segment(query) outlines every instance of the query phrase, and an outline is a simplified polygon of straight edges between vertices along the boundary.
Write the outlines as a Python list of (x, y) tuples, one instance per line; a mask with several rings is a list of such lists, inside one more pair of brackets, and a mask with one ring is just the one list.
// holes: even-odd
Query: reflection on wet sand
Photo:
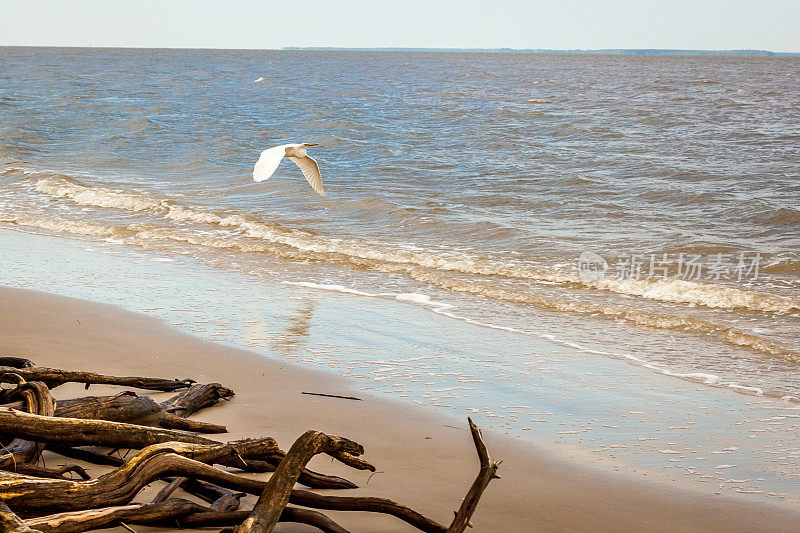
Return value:
[(308, 334), (311, 326), (311, 319), (316, 308), (316, 304), (315, 300), (308, 298), (303, 298), (299, 303), (298, 307), (292, 315), (288, 317), (288, 324), (284, 331), (285, 334), (278, 336), (272, 344), (273, 349), (277, 352), (289, 357), (296, 355), (297, 348), (308, 338)]

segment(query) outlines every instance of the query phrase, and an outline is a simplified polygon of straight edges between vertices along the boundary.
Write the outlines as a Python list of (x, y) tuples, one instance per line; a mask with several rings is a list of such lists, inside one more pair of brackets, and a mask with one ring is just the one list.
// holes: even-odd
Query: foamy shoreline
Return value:
[[(367, 481), (365, 473), (347, 471), (323, 459), (313, 465), (316, 469), (347, 476), (363, 487), (349, 493), (389, 496), (445, 522), (473, 476), (477, 464), (466, 431), (458, 430), (459, 421), (431, 414), (423, 409), (371, 397), (360, 403), (300, 395), (301, 391), (354, 392), (348, 381), (178, 333), (157, 320), (122, 311), (116, 307), (18, 289), (0, 288), (0, 341), (4, 353), (29, 357), (39, 364), (88, 369), (117, 374), (148, 374), (222, 382), (236, 390), (237, 398), (202, 415), (205, 420), (228, 425), (231, 438), (256, 434), (271, 435), (286, 445), (308, 427), (354, 438), (365, 446), (368, 457), (382, 473)], [(523, 447), (489, 431), (486, 438), (493, 456), (504, 459), (501, 471), (503, 479), (490, 486), (475, 516), (476, 531), (501, 531), (560, 530), (583, 531), (676, 531), (768, 529), (772, 531), (793, 531), (800, 515), (797, 507), (680, 489), (663, 482), (651, 482), (605, 468), (588, 468), (570, 462), (566, 453), (559, 457), (528, 446)], [(343, 512), (334, 518), (353, 531), (407, 531), (404, 525), (389, 517), (346, 516)], [(80, 395), (75, 385), (56, 389), (56, 396)], [(92, 394), (102, 394), (104, 387), (93, 387)], [(296, 531), (290, 525), (281, 531)]]

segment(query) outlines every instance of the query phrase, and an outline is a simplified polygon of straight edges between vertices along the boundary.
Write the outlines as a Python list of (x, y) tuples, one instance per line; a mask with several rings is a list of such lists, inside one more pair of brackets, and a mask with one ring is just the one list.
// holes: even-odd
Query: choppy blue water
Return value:
[[(160, 285), (148, 304), (137, 290), (136, 310), (153, 310), (185, 329), (369, 380), (365, 388), (448, 409), (488, 409), (493, 417), (517, 404), (530, 407), (496, 421), (508, 431), (558, 435), (535, 412), (568, 414), (612, 396), (623, 379), (628, 406), (638, 394), (654, 403), (653, 382), (670, 383), (694, 399), (678, 408), (695, 413), (704, 398), (713, 403), (735, 390), (744, 402), (786, 397), (790, 412), (798, 389), (800, 352), (800, 175), (800, 63), (794, 58), (610, 56), (499, 54), (207, 51), (0, 48), (0, 227), (27, 235), (3, 238), (7, 259), (3, 282), (107, 300), (115, 284), (144, 288), (179, 264), (198, 277)], [(262, 149), (288, 142), (314, 142), (328, 197), (319, 199), (288, 160), (264, 184), (251, 182), (252, 167)], [(117, 265), (118, 282), (103, 249), (180, 261), (147, 263), (149, 275)], [(225, 319), (225, 314), (300, 299), (271, 321)], [(217, 310), (214, 329), (202, 331), (208, 317), (182, 315), (174, 298), (199, 299)], [(394, 355), (363, 359), (383, 364), (361, 368), (349, 356), (377, 345)], [(548, 401), (529, 384), (545, 379), (544, 391), (571, 390), (547, 410), (533, 406)], [(605, 261), (603, 276), (587, 276), (580, 254)], [(289, 331), (282, 321), (305, 323), (304, 340), (279, 341)], [(548, 365), (536, 363), (536, 354), (557, 358), (560, 380), (547, 381)], [(350, 328), (356, 341), (333, 349), (336, 327)], [(607, 432), (586, 447), (612, 445)], [(54, 237), (86, 243), (55, 246)], [(370, 323), (370, 308), (383, 322)], [(760, 419), (750, 412), (736, 421)], [(416, 357), (434, 358), (427, 368)], [(787, 443), (774, 447), (794, 454)], [(223, 278), (229, 290), (215, 290)]]

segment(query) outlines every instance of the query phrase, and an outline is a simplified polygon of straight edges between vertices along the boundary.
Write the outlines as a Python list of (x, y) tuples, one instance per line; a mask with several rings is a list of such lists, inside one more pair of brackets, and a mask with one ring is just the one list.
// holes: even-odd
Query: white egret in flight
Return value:
[(254, 181), (259, 182), (266, 180), (274, 173), (283, 158), (286, 157), (296, 164), (301, 170), (306, 179), (316, 193), (323, 197), (326, 196), (323, 190), (322, 180), (318, 165), (314, 159), (307, 155), (306, 147), (315, 146), (317, 144), (305, 143), (298, 144), (287, 144), (270, 148), (262, 152), (259, 159), (255, 165), (253, 175)]

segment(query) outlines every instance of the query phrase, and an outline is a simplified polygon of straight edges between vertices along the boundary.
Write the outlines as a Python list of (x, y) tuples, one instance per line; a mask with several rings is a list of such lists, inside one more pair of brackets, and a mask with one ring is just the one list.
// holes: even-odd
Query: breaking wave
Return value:
[[(563, 294), (563, 290), (584, 291), (595, 294), (610, 293), (648, 300), (716, 309), (769, 313), (785, 313), (800, 310), (800, 303), (785, 296), (722, 285), (677, 279), (629, 280), (609, 278), (585, 282), (568, 266), (545, 268), (525, 262), (502, 261), (492, 257), (446, 249), (426, 249), (415, 245), (329, 237), (240, 214), (215, 212), (182, 205), (170, 199), (160, 198), (149, 192), (94, 186), (64, 174), (36, 172), (21, 168), (8, 168), (28, 176), (36, 192), (54, 198), (68, 200), (78, 205), (153, 215), (152, 223), (117, 225), (55, 217), (22, 215), (8, 217), (1, 222), (51, 231), (91, 236), (145, 247), (177, 242), (184, 246), (267, 254), (287, 260), (333, 264), (360, 270), (398, 274), (448, 291), (470, 294), (490, 299), (533, 306), (544, 310), (600, 316), (640, 326), (710, 335), (727, 344), (746, 348), (791, 362), (800, 363), (800, 354), (758, 335), (681, 313), (656, 312), (622, 304), (609, 305), (592, 298), (575, 298)], [(562, 294), (535, 289), (547, 286), (561, 288)], [(795, 261), (781, 262), (780, 267), (794, 269)]]
[[(298, 230), (252, 227), (246, 227), (253, 222), (233, 222), (234, 216), (219, 217), (219, 225), (233, 225), (247, 230), (229, 234), (197, 231), (192, 227), (174, 226), (170, 227), (147, 224), (114, 225), (47, 217), (18, 216), (1, 222), (59, 232), (91, 236), (143, 247), (150, 247), (157, 243), (171, 242), (213, 249), (231, 250), (254, 253), (266, 253), (288, 260), (334, 263), (358, 269), (400, 274), (448, 291), (469, 294), (500, 301), (533, 306), (544, 310), (598, 316), (656, 329), (711, 335), (721, 341), (735, 346), (744, 347), (794, 363), (800, 363), (800, 354), (765, 338), (730, 327), (689, 316), (679, 316), (536, 293), (532, 290), (520, 290), (517, 285), (510, 289), (501, 282), (508, 277), (509, 267), (500, 265), (503, 275), (498, 277), (494, 269), (484, 265), (474, 268), (476, 258), (457, 261), (419, 259), (416, 253), (402, 251), (365, 253), (361, 250), (351, 250), (352, 244), (343, 249), (325, 240), (298, 243), (298, 239), (318, 239), (312, 235)], [(453, 271), (472, 273), (491, 272), (495, 276), (467, 277), (454, 275)], [(419, 296), (404, 294), (396, 299), (403, 301), (419, 301)], [(186, 207), (178, 211), (186, 217)], [(218, 217), (205, 212), (204, 217)]]
[[(496, 276), (530, 281), (578, 286), (664, 302), (704, 306), (717, 309), (780, 313), (800, 310), (800, 302), (784, 296), (749, 290), (718, 284), (689, 281), (679, 279), (621, 280), (613, 278), (585, 282), (572, 270), (542, 268), (520, 262), (499, 261), (488, 257), (443, 249), (430, 250), (365, 240), (332, 238), (238, 214), (223, 214), (187, 207), (165, 199), (160, 199), (146, 192), (132, 192), (88, 185), (68, 176), (50, 175), (36, 180), (35, 191), (52, 197), (68, 199), (80, 205), (116, 209), (134, 212), (149, 211), (161, 214), (166, 219), (177, 222), (217, 226), (238, 231), (242, 236), (264, 243), (250, 242), (236, 244), (244, 251), (268, 252), (292, 259), (333, 262), (362, 269), (402, 272), (418, 267), (435, 270), (481, 276)], [(219, 239), (212, 235), (205, 235), (206, 242), (194, 237), (190, 244), (220, 247)]]
[(160, 208), (160, 203), (149, 195), (132, 193), (97, 187), (90, 187), (73, 178), (61, 175), (54, 175), (49, 177), (38, 179), (35, 188), (37, 192), (58, 198), (68, 198), (80, 205), (120, 209), (136, 212)]

